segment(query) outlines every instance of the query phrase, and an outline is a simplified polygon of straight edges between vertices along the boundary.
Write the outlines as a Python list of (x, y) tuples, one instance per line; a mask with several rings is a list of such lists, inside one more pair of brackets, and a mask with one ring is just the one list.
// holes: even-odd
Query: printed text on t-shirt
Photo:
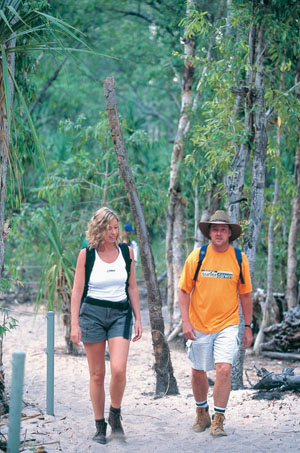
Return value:
[(220, 271), (202, 270), (201, 272), (201, 276), (204, 277), (220, 278), (227, 279), (232, 279), (233, 273), (231, 272)]

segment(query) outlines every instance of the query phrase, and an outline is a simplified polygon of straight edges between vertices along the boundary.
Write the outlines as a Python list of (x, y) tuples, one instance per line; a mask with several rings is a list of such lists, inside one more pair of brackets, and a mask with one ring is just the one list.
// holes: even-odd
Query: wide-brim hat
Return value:
[(232, 223), (229, 217), (225, 211), (221, 210), (217, 210), (211, 217), (209, 221), (207, 222), (201, 222), (199, 223), (199, 227), (203, 235), (207, 238), (209, 238), (209, 225), (214, 224), (227, 224), (230, 228), (232, 233), (230, 237), (230, 242), (234, 241), (235, 240), (241, 235), (242, 231), (241, 226), (238, 224)]

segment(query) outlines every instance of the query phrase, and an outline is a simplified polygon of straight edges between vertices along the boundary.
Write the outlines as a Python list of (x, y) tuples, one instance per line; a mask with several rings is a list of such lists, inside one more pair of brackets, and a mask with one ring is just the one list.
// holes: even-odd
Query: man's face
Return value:
[(212, 244), (217, 248), (221, 248), (225, 246), (228, 246), (231, 234), (231, 230), (229, 226), (225, 224), (212, 224), (210, 227), (209, 235), (211, 239)]

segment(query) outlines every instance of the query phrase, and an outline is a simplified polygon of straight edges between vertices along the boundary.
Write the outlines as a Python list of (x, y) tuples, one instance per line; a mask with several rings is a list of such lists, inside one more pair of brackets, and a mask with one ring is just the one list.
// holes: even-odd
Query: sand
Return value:
[[(179, 395), (154, 399), (155, 379), (153, 368), (154, 363), (148, 312), (145, 305), (142, 310), (144, 332), (142, 340), (131, 344), (128, 362), (127, 385), (122, 407), (123, 423), (126, 434), (126, 442), (111, 440), (104, 446), (93, 442), (94, 428), (93, 413), (89, 396), (89, 377), (85, 355), (75, 357), (64, 354), (64, 332), (59, 314), (55, 318), (55, 366), (54, 415), (47, 415), (46, 392), (46, 370), (47, 358), (46, 353), (47, 331), (46, 313), (42, 310), (35, 317), (33, 304), (11, 304), (12, 315), (18, 320), (19, 326), (4, 338), (4, 366), (8, 390), (11, 382), (11, 359), (14, 351), (26, 352), (22, 417), (21, 430), (22, 452), (39, 451), (72, 453), (79, 452), (159, 452), (159, 453), (200, 451), (205, 452), (299, 452), (300, 418), (299, 394), (294, 393), (284, 394), (283, 400), (252, 400), (255, 391), (251, 390), (245, 378), (244, 382), (249, 388), (232, 392), (226, 413), (226, 422), (225, 426), (228, 436), (221, 438), (213, 438), (207, 429), (204, 433), (195, 433), (192, 429), (195, 413), (190, 381), (190, 365), (183, 348), (171, 344), (171, 358), (180, 393)], [(300, 373), (300, 363), (290, 363), (254, 357), (249, 351), (246, 356), (244, 368), (251, 367), (255, 363), (259, 366), (264, 365), (267, 369), (279, 372), (286, 366), (296, 366), (295, 375)], [(108, 387), (110, 371), (108, 361), (106, 361), (106, 418), (110, 402)], [(1, 432), (7, 436), (7, 417), (1, 417)], [(249, 371), (250, 380), (254, 383), (259, 380), (255, 371)], [(209, 403), (212, 409), (212, 389), (209, 391)], [(209, 375), (214, 378), (214, 371)]]

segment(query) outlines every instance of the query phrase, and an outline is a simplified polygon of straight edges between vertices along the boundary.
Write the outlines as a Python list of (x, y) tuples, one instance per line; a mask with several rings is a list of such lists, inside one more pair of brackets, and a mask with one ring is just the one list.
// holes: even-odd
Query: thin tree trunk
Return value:
[(217, 189), (217, 183), (213, 183), (211, 187), (210, 191), (206, 192), (206, 196), (201, 215), (201, 217), (199, 220), (199, 214), (195, 215), (195, 234), (194, 249), (201, 247), (208, 240), (204, 236), (199, 228), (199, 221), (204, 222), (209, 220), (212, 215), (220, 206), (220, 197), (216, 195)]
[[(255, 354), (260, 354), (261, 350), (261, 345), (264, 341), (264, 329), (274, 323), (274, 318), (272, 306), (274, 300), (273, 293), (274, 293), (273, 286), (273, 274), (274, 252), (274, 237), (275, 211), (279, 196), (280, 181), (278, 171), (278, 167), (276, 167), (276, 176), (274, 188), (274, 194), (272, 206), (272, 213), (270, 217), (268, 232), (268, 253), (267, 276), (267, 292), (263, 312), (263, 318), (257, 335), (255, 341), (253, 349)], [(280, 126), (278, 123), (277, 130), (277, 143), (278, 149), (277, 153), (279, 159), (280, 158), (281, 140), (281, 135)], [(284, 75), (282, 72), (280, 92), (283, 92), (283, 79)]]
[[(207, 62), (202, 69), (201, 76), (197, 85), (195, 97), (193, 102), (192, 95), (192, 87), (194, 75), (194, 67), (192, 63), (192, 58), (194, 57), (195, 43), (192, 38), (187, 39), (185, 31), (184, 43), (185, 59), (183, 74), (182, 89), (182, 98), (180, 117), (177, 133), (174, 144), (171, 163), (169, 192), (170, 196), (169, 208), (167, 216), (166, 235), (166, 249), (167, 271), (168, 305), (170, 321), (170, 329), (171, 333), (169, 338), (173, 337), (175, 331), (179, 331), (178, 323), (173, 331), (176, 320), (176, 308), (178, 304), (177, 289), (180, 273), (178, 273), (179, 263), (182, 270), (185, 258), (183, 253), (175, 257), (175, 252), (184, 250), (183, 244), (176, 247), (176, 251), (173, 247), (176, 243), (175, 232), (175, 224), (179, 224), (180, 220), (176, 220), (176, 213), (181, 211), (175, 206), (183, 203), (181, 196), (181, 188), (178, 179), (178, 173), (183, 155), (183, 140), (190, 128), (190, 118), (189, 107), (192, 107), (192, 111), (196, 111), (198, 104), (204, 79), (207, 72), (209, 63), (212, 57), (212, 50), (215, 38), (215, 33), (211, 34), (206, 58)], [(217, 21), (222, 16), (226, 0), (222, 0), (217, 15)], [(187, 3), (187, 17), (195, 1), (190, 0)], [(198, 240), (199, 230), (195, 225), (195, 244)], [(195, 212), (197, 218), (200, 215)], [(195, 206), (195, 210), (199, 208)]]
[[(294, 170), (294, 184), (295, 190), (292, 209), (292, 217), (289, 234), (288, 245), (287, 274), (287, 279), (286, 296), (288, 307), (289, 309), (294, 307), (298, 304), (297, 297), (297, 288), (299, 273), (297, 277), (297, 245), (300, 229), (300, 145), (296, 147)], [(299, 57), (298, 62), (297, 72), (295, 80), (295, 86), (300, 80), (300, 59)], [(299, 86), (296, 89), (296, 97), (300, 100), (300, 91)], [(298, 127), (298, 137), (300, 130)]]
[[(181, 198), (178, 202), (175, 207), (174, 223), (173, 242), (173, 285), (176, 290), (178, 284), (184, 263), (185, 258), (184, 241), (184, 213), (186, 202), (185, 198)], [(178, 300), (178, 291), (174, 290), (174, 301), (173, 318), (176, 323), (180, 320), (180, 316)]]
[[(174, 268), (174, 258), (176, 261), (176, 269), (180, 260), (182, 268), (186, 257), (178, 255), (178, 251), (183, 250), (183, 245), (179, 244), (176, 250), (177, 254), (176, 259), (174, 256), (175, 251), (174, 246), (175, 241), (174, 236), (174, 225), (176, 221), (176, 213), (181, 211), (176, 206), (182, 204), (182, 198), (180, 182), (178, 176), (180, 166), (183, 156), (183, 141), (189, 130), (190, 126), (190, 109), (192, 105), (192, 88), (194, 72), (193, 60), (195, 51), (195, 42), (192, 37), (188, 38), (185, 30), (183, 41), (184, 43), (184, 52), (185, 58), (183, 72), (181, 94), (181, 108), (178, 126), (172, 152), (170, 169), (169, 196), (169, 203), (166, 221), (166, 254), (167, 276), (167, 301), (170, 319), (170, 329), (173, 329), (174, 319), (174, 307), (175, 293), (177, 290), (177, 272)], [(194, 0), (187, 0), (187, 16), (188, 16), (194, 3)]]
[[(236, 146), (236, 152), (231, 164), (230, 173), (225, 179), (225, 184), (228, 201), (228, 213), (233, 222), (238, 222), (240, 215), (240, 204), (243, 194), (245, 169), (249, 154), (250, 149), (253, 143), (254, 138), (252, 105), (253, 103), (253, 82), (255, 78), (254, 73), (256, 33), (256, 27), (253, 22), (250, 27), (248, 40), (249, 44), (249, 49), (247, 70), (246, 77), (246, 84), (248, 91), (245, 101), (245, 131), (248, 136), (248, 141), (240, 146)], [(239, 340), (240, 346), (237, 354), (234, 359), (231, 374), (231, 383), (232, 389), (239, 389), (243, 387), (243, 368), (245, 352), (242, 345), (242, 339), (244, 328), (244, 321), (241, 306), (239, 303), (239, 313), (241, 321), (239, 327)], [(235, 114), (237, 117), (242, 98), (239, 94), (236, 99)]]
[[(5, 108), (5, 96), (2, 95), (2, 103), (0, 106), (0, 157), (1, 161), (0, 176), (0, 279), (2, 276), (4, 265), (4, 253), (5, 239), (8, 229), (8, 223), (5, 219), (5, 197), (7, 172), (8, 156), (8, 151), (11, 144), (10, 141), (10, 131)], [(3, 336), (0, 336), (0, 415), (7, 412), (7, 405), (5, 387), (5, 376), (3, 368)], [(15, 53), (7, 53), (7, 63), (10, 71), (14, 75), (15, 67)], [(13, 105), (14, 87), (11, 77), (9, 77), (10, 100), (11, 106)], [(2, 92), (4, 91), (3, 84), (3, 72), (2, 65), (0, 62), (0, 81)], [(9, 42), (9, 47), (14, 47), (16, 42), (14, 38)]]
[[(196, 89), (196, 91), (193, 103), (193, 110), (194, 112), (197, 108), (199, 101), (200, 95), (202, 91), (203, 82), (204, 82), (209, 65), (212, 59), (212, 50), (215, 42), (216, 30), (211, 34), (208, 44), (208, 48), (206, 56), (206, 63), (203, 67), (201, 72), (201, 76), (198, 82)], [(216, 18), (216, 22), (220, 19), (223, 13), (225, 7), (226, 1), (227, 0), (222, 0), (219, 7)]]
[(129, 201), (132, 213), (136, 227), (140, 250), (142, 266), (148, 294), (148, 303), (155, 362), (154, 368), (156, 373), (156, 389), (155, 393), (156, 397), (173, 394), (178, 394), (178, 390), (176, 380), (174, 376), (169, 347), (164, 334), (164, 322), (162, 314), (162, 302), (155, 270), (155, 265), (144, 215), (128, 160), (119, 120), (114, 82), (114, 78), (109, 78), (104, 81), (104, 92), (111, 133), (121, 175)]
[[(247, 64), (246, 83), (248, 91), (245, 101), (245, 132), (248, 136), (247, 142), (235, 147), (235, 155), (231, 163), (229, 174), (225, 178), (225, 184), (228, 201), (228, 213), (233, 222), (239, 222), (240, 210), (240, 203), (243, 196), (244, 183), (246, 163), (247, 163), (250, 149), (252, 145), (254, 137), (253, 122), (253, 114), (252, 110), (253, 104), (253, 84), (254, 76), (253, 72), (255, 53), (256, 27), (255, 24), (252, 24), (249, 33), (249, 51)], [(242, 96), (237, 95), (235, 109), (235, 119), (237, 117), (241, 103)]]
[(298, 304), (297, 299), (297, 287), (299, 275), (297, 277), (297, 242), (299, 237), (300, 227), (300, 147), (298, 144), (296, 151), (295, 159), (294, 180), (295, 192), (293, 200), (292, 217), (289, 234), (288, 245), (287, 274), (287, 281), (286, 296), (288, 305), (288, 309), (295, 307)]
[(57, 295), (60, 299), (60, 303), (61, 307), (63, 324), (65, 328), (65, 333), (66, 353), (73, 355), (78, 355), (78, 349), (71, 340), (71, 293), (68, 287), (68, 283), (63, 271), (61, 271), (57, 277), (56, 285), (56, 289)]
[(264, 65), (265, 43), (265, 27), (263, 22), (258, 25), (256, 52), (255, 50), (257, 72), (256, 70), (255, 86), (256, 93), (255, 102), (254, 121), (255, 133), (253, 155), (252, 180), (252, 196), (250, 213), (249, 226), (246, 237), (244, 249), (249, 260), (251, 277), (253, 278), (255, 266), (257, 245), (263, 216), (264, 202), (265, 174), (265, 165), (267, 145), (266, 117), (265, 102), (265, 70)]
[[(263, 22), (251, 26), (249, 40), (249, 55), (250, 61), (255, 61), (256, 72), (251, 72), (251, 82), (255, 80), (254, 84), (255, 88), (255, 100), (256, 108), (253, 115), (254, 121), (254, 138), (252, 176), (252, 195), (249, 224), (248, 230), (245, 238), (244, 251), (249, 260), (251, 278), (253, 279), (255, 265), (257, 245), (262, 222), (264, 203), (265, 171), (265, 164), (267, 144), (266, 119), (265, 102), (265, 70), (264, 65), (265, 43), (265, 27)], [(232, 367), (232, 389), (238, 389), (243, 387), (243, 372), (244, 350), (241, 346)], [(241, 321), (239, 329), (239, 338), (242, 339), (244, 322), (241, 307), (239, 309)], [(248, 108), (246, 108), (246, 114), (249, 113), (248, 126), (250, 131), (252, 131), (252, 116)], [(252, 103), (252, 86), (250, 85), (246, 101)], [(257, 4), (257, 0), (252, 0), (254, 15)]]

